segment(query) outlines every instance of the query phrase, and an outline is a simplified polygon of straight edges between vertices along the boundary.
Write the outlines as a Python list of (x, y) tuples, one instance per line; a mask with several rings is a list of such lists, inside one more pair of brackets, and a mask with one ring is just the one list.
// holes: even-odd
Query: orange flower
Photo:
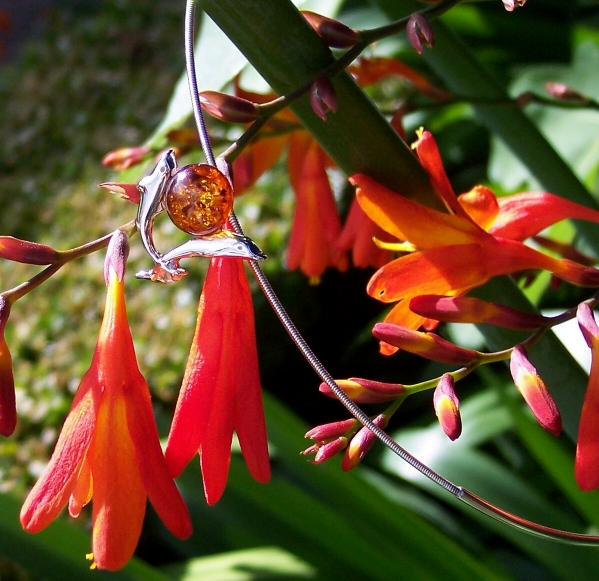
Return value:
[(232, 436), (235, 430), (250, 473), (258, 482), (267, 482), (270, 477), (270, 469), (265, 421), (262, 404), (251, 294), (243, 266), (243, 261), (231, 258), (212, 258), (199, 302), (197, 324), (187, 365), (168, 440), (165, 457), (170, 473), (176, 477), (195, 454), (199, 451), (206, 501), (212, 505), (218, 501), (225, 489), (229, 467)]
[[(409, 307), (410, 299), (419, 295), (434, 294), (449, 296), (462, 294), (496, 276), (528, 270), (548, 270), (560, 279), (582, 286), (599, 286), (599, 271), (565, 259), (555, 259), (525, 245), (518, 240), (510, 239), (487, 232), (473, 220), (455, 196), (445, 173), (432, 135), (425, 131), (416, 145), (421, 164), (426, 169), (437, 192), (451, 213), (443, 213), (396, 194), (364, 175), (355, 175), (350, 180), (357, 188), (358, 200), (365, 213), (385, 230), (400, 240), (408, 240), (418, 250), (400, 257), (385, 265), (371, 277), (367, 290), (370, 295), (384, 302), (398, 302), (384, 321), (415, 329), (426, 323), (427, 319), (412, 312)], [(543, 224), (567, 217), (573, 212), (572, 205), (555, 205), (559, 208)], [(597, 220), (599, 215), (574, 204), (578, 209), (576, 217)], [(520, 218), (516, 208), (506, 204), (505, 213), (510, 213), (517, 222)], [(393, 353), (395, 349), (383, 343), (381, 349), (384, 354)], [(529, 207), (528, 216), (535, 213)], [(494, 224), (494, 220), (487, 220), (487, 224)], [(532, 205), (538, 210), (542, 205)]]
[(138, 367), (126, 312), (123, 276), (129, 241), (123, 232), (117, 230), (109, 245), (105, 271), (108, 290), (104, 318), (91, 365), (82, 380), (48, 466), (28, 496), (21, 510), (21, 524), (28, 532), (38, 532), (47, 526), (68, 502), (70, 516), (76, 517), (93, 496), (93, 511), (92, 548), (95, 565), (102, 569), (115, 570), (124, 566), (133, 554), (140, 535), (148, 498), (167, 527), (176, 536), (183, 539), (192, 534), (191, 521), (185, 504), (167, 470), (160, 446), (147, 384)]

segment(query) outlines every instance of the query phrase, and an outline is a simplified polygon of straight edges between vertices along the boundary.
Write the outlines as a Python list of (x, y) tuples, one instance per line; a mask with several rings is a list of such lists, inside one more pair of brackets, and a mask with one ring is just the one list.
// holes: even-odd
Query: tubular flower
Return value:
[(341, 232), (341, 225), (335, 202), (326, 171), (328, 157), (315, 140), (306, 132), (292, 135), (289, 146), (289, 164), (290, 181), (297, 198), (288, 250), (287, 266), (291, 271), (299, 267), (306, 276), (316, 280), (328, 266), (335, 266), (342, 272), (348, 267), (347, 254), (337, 248), (336, 242)]
[(585, 491), (590, 491), (599, 487), (599, 420), (599, 330), (592, 309), (585, 303), (581, 303), (578, 308), (577, 314), (578, 322), (584, 337), (591, 351), (591, 367), (588, 385), (584, 401), (580, 420), (575, 462), (575, 477), (580, 488)]
[[(355, 175), (350, 180), (357, 188), (357, 198), (365, 213), (386, 231), (401, 240), (406, 240), (413, 244), (418, 250), (400, 257), (385, 265), (376, 272), (369, 282), (367, 290), (370, 295), (384, 302), (398, 302), (384, 321), (415, 329), (426, 323), (428, 319), (412, 312), (409, 307), (410, 300), (418, 295), (433, 294), (449, 296), (461, 295), (496, 276), (531, 270), (547, 270), (560, 279), (581, 286), (599, 286), (599, 271), (566, 259), (555, 259), (523, 244), (518, 238), (534, 233), (531, 228), (523, 230), (523, 223), (533, 215), (543, 215), (545, 219), (537, 221), (537, 227), (542, 227), (566, 217), (572, 217), (575, 208), (570, 204), (556, 203), (557, 211), (547, 212), (547, 201), (560, 198), (542, 196), (528, 206), (527, 210), (520, 212), (517, 205), (502, 203), (493, 220), (486, 220), (489, 233), (473, 220), (455, 196), (443, 168), (435, 142), (431, 134), (425, 131), (417, 143), (417, 153), (435, 188), (450, 213), (443, 213), (396, 194), (364, 175)], [(599, 213), (575, 205), (578, 218), (599, 221)], [(515, 230), (496, 226), (498, 218), (510, 220), (522, 226)], [(382, 344), (381, 351), (386, 354), (394, 352), (394, 347)], [(479, 204), (477, 208), (479, 221), (484, 213), (484, 204)], [(489, 208), (494, 212), (492, 203), (486, 190), (485, 194)], [(517, 237), (513, 239), (500, 235), (507, 233)]]
[(117, 230), (109, 245), (105, 272), (108, 291), (104, 317), (91, 365), (82, 380), (48, 466), (26, 499), (21, 511), (21, 524), (28, 532), (38, 532), (47, 526), (67, 503), (71, 516), (77, 517), (83, 506), (93, 498), (92, 529), (92, 544), (94, 563), (100, 569), (116, 570), (124, 566), (133, 554), (140, 535), (148, 497), (167, 528), (176, 536), (183, 539), (192, 534), (191, 521), (185, 504), (166, 468), (159, 441), (147, 384), (138, 368), (132, 339), (126, 315), (124, 284), (124, 268), (128, 247), (127, 235)]
[(167, 444), (165, 459), (172, 476), (178, 475), (195, 454), (199, 451), (206, 501), (211, 505), (218, 501), (225, 489), (229, 468), (232, 437), (235, 430), (250, 473), (258, 482), (267, 482), (270, 477), (270, 469), (265, 421), (262, 404), (251, 294), (242, 261), (232, 258), (212, 258), (199, 302), (197, 324)]

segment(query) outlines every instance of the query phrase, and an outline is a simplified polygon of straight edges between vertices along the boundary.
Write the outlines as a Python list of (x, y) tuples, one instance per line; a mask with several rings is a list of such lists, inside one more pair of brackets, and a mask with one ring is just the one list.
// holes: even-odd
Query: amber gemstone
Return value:
[(204, 164), (194, 164), (183, 167), (175, 173), (168, 186), (166, 197), (166, 209), (172, 221), (179, 229), (196, 236), (211, 234), (221, 229), (227, 220), (232, 210), (233, 204), (233, 192), (227, 178), (215, 167)]

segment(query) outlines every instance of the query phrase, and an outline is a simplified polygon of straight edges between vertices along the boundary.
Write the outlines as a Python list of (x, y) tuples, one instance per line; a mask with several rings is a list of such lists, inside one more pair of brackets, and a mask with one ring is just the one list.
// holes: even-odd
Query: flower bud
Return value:
[(98, 184), (98, 187), (105, 189), (112, 193), (119, 195), (123, 199), (135, 204), (139, 204), (141, 197), (139, 188), (137, 184), (132, 184), (109, 182)]
[(326, 113), (330, 111), (334, 113), (337, 109), (337, 95), (333, 84), (330, 78), (324, 75), (318, 75), (312, 85), (310, 92), (310, 101), (313, 111), (324, 121), (326, 121)]
[(545, 90), (553, 97), (560, 100), (579, 103), (587, 103), (589, 99), (572, 88), (562, 83), (554, 82), (545, 82)]
[(513, 348), (510, 363), (510, 371), (515, 384), (540, 425), (555, 436), (560, 435), (562, 428), (562, 422), (560, 413), (553, 399), (536, 370), (529, 360), (525, 349), (522, 345), (518, 345)]
[(462, 427), (461, 418), (459, 410), (459, 401), (455, 392), (455, 385), (453, 377), (449, 374), (444, 374), (438, 384), (434, 392), (433, 399), (434, 409), (442, 429), (445, 433), (452, 441), (456, 439), (461, 435)]
[(303, 455), (316, 454), (312, 460), (313, 464), (320, 464), (330, 459), (346, 448), (348, 441), (347, 437), (341, 436), (328, 442), (320, 442), (312, 446), (301, 452)]
[(60, 253), (49, 246), (19, 239), (9, 236), (0, 236), (0, 258), (21, 263), (37, 265), (45, 265), (52, 264), (58, 261), (60, 257)]
[(123, 280), (130, 246), (128, 236), (121, 230), (116, 230), (112, 236), (108, 245), (104, 268), (105, 283), (109, 287), (111, 279), (111, 272), (116, 275), (119, 282)]
[(408, 21), (406, 28), (407, 37), (409, 41), (418, 54), (422, 54), (423, 45), (432, 48), (434, 43), (434, 32), (430, 24), (424, 15), (419, 12), (414, 12)]
[(113, 167), (116, 171), (121, 171), (126, 169), (141, 162), (146, 155), (152, 151), (151, 147), (141, 146), (136, 147), (129, 147), (117, 149), (106, 154), (102, 160), (102, 164), (107, 167)]
[[(375, 434), (366, 427), (362, 427), (351, 440), (345, 452), (342, 462), (342, 470), (348, 471), (356, 467), (361, 461), (374, 444), (377, 438)], [(373, 419), (373, 423), (379, 428), (384, 429), (388, 422), (388, 418), (383, 415), (380, 415)]]
[(307, 10), (301, 12), (304, 17), (321, 38), (326, 42), (329, 47), (336, 48), (348, 48), (356, 44), (360, 39), (360, 33), (357, 31), (334, 19)]
[(460, 347), (448, 341), (433, 333), (424, 333), (389, 323), (377, 323), (374, 327), (372, 333), (378, 339), (386, 343), (428, 359), (442, 363), (451, 364), (466, 365), (476, 360), (479, 355), (477, 351)]
[(10, 314), (11, 306), (10, 302), (2, 295), (0, 295), (0, 433), (4, 436), (10, 436), (14, 431), (17, 419), (13, 371), (12, 366), (12, 358), (5, 339), (4, 330)]
[[(365, 404), (386, 402), (395, 399), (404, 393), (404, 387), (400, 384), (385, 383), (366, 379), (356, 378), (350, 378), (347, 380), (336, 380), (337, 384), (352, 401)], [(318, 390), (329, 397), (336, 398), (336, 395), (326, 383), (322, 383)]]
[(213, 91), (204, 91), (200, 93), (201, 107), (214, 117), (223, 121), (234, 123), (249, 123), (257, 119), (259, 115), (259, 109), (256, 104), (246, 99), (224, 93)]
[(515, 10), (516, 8), (524, 6), (527, 0), (502, 0), (506, 11), (511, 12)]
[(507, 306), (489, 302), (473, 297), (448, 297), (440, 295), (421, 295), (410, 299), (410, 310), (419, 315), (443, 322), (470, 323), (488, 323), (504, 328), (516, 330), (534, 330), (546, 323), (547, 319), (540, 315), (522, 312)]
[(317, 426), (307, 432), (304, 437), (314, 440), (327, 440), (332, 438), (336, 438), (340, 436), (344, 436), (355, 429), (359, 425), (359, 421), (353, 417), (349, 419)]

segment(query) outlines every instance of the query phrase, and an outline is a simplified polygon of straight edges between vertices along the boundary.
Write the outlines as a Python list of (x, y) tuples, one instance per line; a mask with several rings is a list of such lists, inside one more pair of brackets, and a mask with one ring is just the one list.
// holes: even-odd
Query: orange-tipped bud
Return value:
[(304, 437), (314, 440), (327, 440), (341, 436), (345, 436), (354, 430), (359, 424), (358, 420), (354, 418), (349, 419), (317, 426), (307, 432)]
[(434, 392), (433, 399), (433, 403), (436, 415), (442, 428), (445, 433), (452, 441), (456, 439), (461, 435), (462, 427), (461, 418), (459, 410), (459, 401), (455, 392), (455, 385), (453, 377), (449, 374), (444, 374), (438, 384)]
[(141, 198), (141, 195), (137, 184), (132, 184), (109, 182), (98, 184), (98, 187), (105, 189), (112, 193), (119, 195), (123, 199), (138, 205)]
[[(365, 404), (386, 402), (395, 399), (404, 393), (404, 387), (400, 384), (385, 383), (361, 378), (350, 378), (347, 380), (337, 380), (337, 384), (352, 401)], [(322, 383), (319, 388), (320, 392), (332, 398), (336, 397), (334, 393), (326, 383)]]
[(434, 32), (431, 25), (423, 14), (419, 12), (413, 13), (408, 22), (406, 28), (407, 37), (410, 43), (419, 55), (422, 54), (423, 45), (429, 48), (432, 48), (434, 43)]
[[(342, 470), (348, 471), (356, 467), (372, 447), (377, 439), (374, 433), (365, 427), (362, 427), (352, 439), (346, 449), (342, 462)], [(380, 415), (373, 419), (373, 423), (379, 428), (384, 429), (389, 421), (384, 415)]]
[(16, 412), (16, 405), (12, 364), (12, 360), (10, 352), (4, 336), (4, 330), (10, 314), (11, 306), (10, 302), (2, 295), (0, 295), (0, 433), (4, 436), (10, 436), (13, 432), (16, 426), (17, 417)]
[(586, 97), (572, 88), (562, 83), (556, 82), (545, 82), (545, 90), (553, 97), (560, 100), (579, 103), (585, 103), (590, 100)]
[(510, 363), (510, 371), (515, 384), (539, 423), (545, 429), (557, 437), (561, 433), (562, 427), (561, 415), (552, 397), (535, 368), (528, 359), (525, 348), (521, 345), (513, 347)]
[(149, 154), (152, 150), (150, 147), (142, 146), (136, 147), (129, 147), (117, 149), (106, 154), (102, 160), (102, 164), (107, 167), (113, 167), (115, 170), (120, 171), (127, 169), (141, 162), (147, 154)]
[(313, 111), (324, 121), (326, 121), (326, 114), (330, 111), (334, 113), (337, 109), (337, 95), (333, 84), (330, 78), (324, 75), (318, 75), (312, 85), (310, 92), (310, 101)]
[(345, 436), (340, 436), (328, 442), (319, 442), (312, 446), (301, 452), (303, 455), (316, 454), (312, 460), (312, 463), (319, 464), (329, 460), (347, 447), (348, 440)]
[(410, 300), (410, 310), (419, 315), (444, 322), (471, 323), (489, 323), (501, 327), (516, 330), (533, 330), (543, 325), (548, 320), (543, 316), (519, 311), (510, 307), (494, 303), (490, 303), (473, 297), (448, 297), (440, 295), (420, 295)]
[(302, 14), (311, 26), (330, 48), (348, 48), (356, 44), (360, 39), (360, 33), (355, 30), (336, 20), (310, 11), (301, 11)]
[(52, 264), (58, 261), (60, 257), (60, 253), (49, 246), (19, 239), (9, 236), (0, 236), (0, 258), (7, 260), (28, 264), (39, 265), (45, 265)]
[(126, 263), (129, 253), (130, 246), (128, 236), (121, 230), (116, 230), (112, 236), (107, 248), (104, 270), (105, 281), (107, 286), (110, 286), (111, 272), (115, 273), (119, 281), (122, 281), (125, 273)]
[(477, 351), (460, 347), (433, 333), (424, 333), (389, 323), (377, 323), (373, 329), (373, 335), (378, 339), (386, 343), (428, 359), (442, 363), (451, 364), (466, 365), (476, 360), (479, 355)]
[(200, 93), (201, 104), (202, 108), (215, 118), (232, 123), (249, 123), (257, 119), (259, 115), (259, 109), (256, 104), (246, 99), (224, 93), (213, 91), (204, 91)]

